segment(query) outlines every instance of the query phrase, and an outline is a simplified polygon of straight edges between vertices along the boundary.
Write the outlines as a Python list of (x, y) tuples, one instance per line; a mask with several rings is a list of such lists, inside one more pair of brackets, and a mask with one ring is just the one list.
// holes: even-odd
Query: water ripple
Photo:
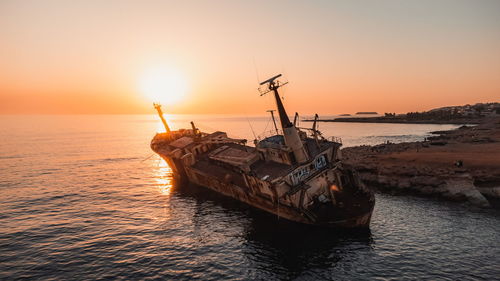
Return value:
[[(5, 150), (1, 156), (0, 183), (0, 280), (34, 279), (43, 280), (135, 280), (149, 279), (170, 280), (373, 280), (497, 280), (500, 275), (500, 212), (493, 210), (469, 210), (458, 204), (416, 198), (394, 197), (378, 194), (371, 229), (367, 232), (341, 232), (292, 224), (195, 186), (172, 186), (171, 172), (155, 157), (149, 158), (149, 136), (143, 132), (154, 132), (157, 124), (153, 122), (131, 122), (145, 117), (103, 118), (105, 117), (80, 117), (80, 128), (74, 128), (70, 121), (63, 131), (49, 127), (4, 131), (18, 138), (3, 136)], [(331, 130), (353, 144), (369, 138), (369, 142), (389, 138), (400, 140), (417, 138), (406, 127), (378, 126), (379, 135), (368, 131), (364, 124), (349, 124), (349, 128), (336, 124), (324, 124), (323, 129), (333, 126)], [(243, 121), (230, 120), (219, 125), (238, 128)], [(422, 131), (431, 127), (417, 126)], [(392, 128), (403, 128), (396, 133)]]

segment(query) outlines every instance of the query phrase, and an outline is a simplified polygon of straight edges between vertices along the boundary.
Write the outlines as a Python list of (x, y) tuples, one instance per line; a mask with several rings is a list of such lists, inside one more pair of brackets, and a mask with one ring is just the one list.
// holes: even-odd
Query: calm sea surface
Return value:
[[(169, 280), (190, 279), (213, 280), (231, 279), (276, 280), (350, 280), (357, 279), (402, 280), (492, 280), (500, 278), (500, 212), (493, 210), (478, 210), (458, 204), (411, 197), (394, 197), (378, 194), (370, 232), (340, 233), (329, 230), (297, 226), (195, 186), (178, 186), (173, 183), (169, 168), (149, 149), (149, 141), (160, 126), (155, 116), (0, 116), (0, 280), (23, 279), (54, 280), (150, 279)], [(418, 140), (424, 138), (430, 131), (454, 128), (447, 125), (424, 125), (321, 123), (320, 128), (325, 135), (341, 137), (345, 146)], [(193, 119), (203, 131), (225, 130), (233, 137), (254, 139), (249, 123), (257, 135), (273, 129), (268, 117), (256, 118), (212, 116), (169, 116), (172, 127), (186, 126)], [(302, 126), (310, 127), (311, 123), (302, 122)]]

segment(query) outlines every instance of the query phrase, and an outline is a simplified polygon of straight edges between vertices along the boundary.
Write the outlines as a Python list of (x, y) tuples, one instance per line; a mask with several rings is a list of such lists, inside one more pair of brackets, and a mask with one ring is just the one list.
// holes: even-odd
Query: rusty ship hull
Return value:
[[(321, 201), (317, 200), (313, 203), (305, 202), (307, 187), (303, 186), (292, 188), (285, 194), (278, 194), (277, 186), (269, 185), (267, 181), (262, 181), (262, 174), (252, 174), (238, 173), (210, 162), (209, 153), (201, 154), (194, 165), (185, 165), (185, 161), (173, 158), (171, 153), (166, 152), (163, 144), (153, 141), (151, 147), (156, 152), (163, 158), (174, 171), (174, 176), (179, 180), (192, 183), (198, 186), (207, 188), (221, 194), (232, 198), (272, 214), (278, 219), (285, 219), (299, 223), (331, 227), (350, 228), (365, 228), (369, 227), (375, 201), (372, 192), (364, 187), (361, 192), (359, 186), (352, 186), (348, 187), (346, 182), (342, 191), (338, 190), (338, 184), (333, 191), (331, 182), (323, 187), (325, 197), (329, 196), (328, 200)], [(336, 179), (335, 173), (329, 173), (329, 168), (319, 172), (315, 176), (327, 178), (329, 176)], [(251, 150), (256, 148), (239, 146), (240, 149)], [(344, 173), (353, 173), (344, 167)], [(353, 181), (356, 174), (352, 174)], [(267, 167), (261, 167), (262, 171)], [(363, 184), (354, 182), (351, 184)], [(332, 197), (335, 203), (331, 202)]]

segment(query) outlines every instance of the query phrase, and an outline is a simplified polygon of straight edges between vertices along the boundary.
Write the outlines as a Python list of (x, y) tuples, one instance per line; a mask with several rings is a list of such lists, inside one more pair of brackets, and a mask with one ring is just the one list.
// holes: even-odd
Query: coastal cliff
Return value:
[(500, 207), (500, 118), (489, 118), (479, 125), (472, 127), (463, 126), (455, 130), (435, 132), (436, 136), (430, 137), (426, 141), (394, 144), (390, 143), (373, 146), (362, 146), (346, 148), (342, 150), (345, 163), (353, 166), (359, 173), (362, 179), (367, 185), (372, 186), (380, 191), (395, 194), (411, 194), (442, 198), (457, 201), (468, 202), (474, 205), (484, 207)]

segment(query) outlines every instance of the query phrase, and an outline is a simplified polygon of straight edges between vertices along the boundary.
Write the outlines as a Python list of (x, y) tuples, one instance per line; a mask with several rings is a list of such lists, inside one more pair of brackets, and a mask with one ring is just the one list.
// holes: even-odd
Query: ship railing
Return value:
[(330, 139), (329, 140), (336, 143), (342, 144), (342, 139), (340, 137), (332, 136), (328, 138)]
[(283, 145), (270, 142), (259, 142), (258, 147), (261, 148), (266, 148), (279, 149), (283, 149), (287, 148)]
[(270, 137), (277, 135), (282, 135), (282, 134), (281, 130), (278, 130), (278, 132), (275, 130), (267, 130), (269, 131), (264, 131), (264, 132), (257, 136), (257, 138), (259, 141), (264, 139)]

